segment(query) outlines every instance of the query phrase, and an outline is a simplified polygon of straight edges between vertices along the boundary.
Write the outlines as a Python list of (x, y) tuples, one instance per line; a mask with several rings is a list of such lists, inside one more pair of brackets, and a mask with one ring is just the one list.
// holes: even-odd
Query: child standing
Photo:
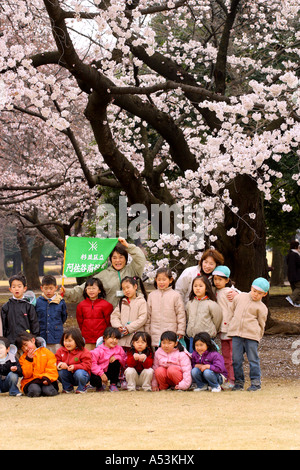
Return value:
[(130, 348), (131, 342), (133, 335), (136, 331), (144, 331), (145, 324), (147, 320), (147, 301), (146, 303), (147, 296), (142, 281), (140, 280), (140, 284), (143, 294), (137, 294), (138, 284), (138, 278), (128, 276), (122, 279), (121, 286), (125, 297), (121, 299), (118, 306), (116, 307), (111, 315), (111, 324), (113, 328), (118, 328), (121, 334), (121, 338), (119, 344), (127, 350)]
[(47, 396), (54, 396), (58, 394), (58, 382), (57, 384), (58, 374), (56, 364), (56, 357), (50, 350), (43, 346), (37, 338), (30, 333), (24, 332), (16, 338), (16, 345), (23, 353), (20, 358), (20, 364), (22, 369), (23, 377), (21, 381), (21, 391), (29, 397), (38, 397), (42, 395)]
[(85, 341), (85, 347), (90, 350), (95, 348), (97, 339), (103, 335), (104, 331), (110, 324), (110, 316), (113, 310), (113, 306), (105, 300), (106, 294), (102, 282), (97, 278), (91, 278), (86, 281), (83, 295), (85, 299), (78, 304), (76, 311), (77, 322)]
[(258, 353), (258, 345), (263, 335), (268, 312), (266, 305), (261, 300), (267, 295), (270, 286), (268, 281), (261, 277), (254, 280), (249, 293), (242, 293), (236, 296), (232, 303), (232, 317), (229, 321), (228, 336), (232, 336), (232, 348), (235, 383), (233, 390), (243, 390), (244, 386), (243, 357), (246, 352), (250, 367), (250, 376), (251, 384), (247, 391), (255, 391), (261, 389), (261, 376), (260, 363)]
[(213, 272), (213, 284), (216, 289), (216, 296), (218, 305), (221, 307), (223, 320), (220, 329), (220, 334), (222, 354), (224, 358), (225, 366), (228, 373), (228, 383), (223, 388), (231, 388), (234, 384), (234, 374), (232, 360), (232, 338), (228, 336), (227, 331), (228, 333), (229, 320), (232, 316), (231, 309), (231, 302), (228, 298), (228, 294), (231, 290), (230, 269), (226, 266), (218, 266)]
[(154, 373), (152, 381), (152, 390), (154, 391), (165, 390), (172, 386), (177, 390), (187, 390), (190, 386), (192, 381), (191, 376), (191, 362), (190, 355), (184, 347), (178, 341), (176, 333), (171, 331), (166, 331), (161, 336), (160, 346), (155, 353), (153, 367)]
[(127, 391), (135, 391), (137, 386), (139, 386), (146, 391), (151, 391), (151, 383), (153, 375), (153, 371), (152, 367), (153, 363), (153, 354), (151, 344), (151, 338), (149, 334), (140, 330), (134, 334), (131, 341), (131, 347), (127, 355), (127, 367), (125, 370), (125, 375), (127, 383)]
[(73, 386), (77, 385), (76, 394), (84, 393), (86, 390), (86, 386), (90, 378), (92, 360), (90, 351), (85, 348), (84, 340), (79, 329), (77, 328), (70, 328), (64, 332), (61, 341), (62, 347), (58, 349), (55, 355), (57, 360), (57, 366), (59, 377), (63, 387), (63, 393), (69, 393), (73, 392)]
[(186, 323), (186, 316), (183, 301), (180, 293), (174, 290), (175, 284), (171, 270), (167, 268), (161, 268), (157, 270), (154, 284), (155, 290), (149, 294), (147, 305), (148, 305), (148, 315), (145, 330), (150, 334), (153, 347), (158, 347), (161, 335), (165, 331), (169, 330), (175, 332), (180, 340), (185, 335)]
[(192, 354), (192, 376), (198, 386), (194, 390), (195, 392), (207, 390), (209, 385), (212, 392), (221, 392), (221, 385), (228, 375), (225, 366), (223, 356), (218, 352), (215, 344), (211, 339), (208, 333), (204, 332), (201, 332), (195, 335), (193, 345), (194, 350)]
[(126, 354), (122, 347), (118, 345), (121, 335), (119, 328), (108, 327), (104, 332), (103, 337), (103, 343), (98, 346), (93, 350), (91, 352), (92, 359), (91, 376), (90, 382), (92, 386), (95, 386), (97, 391), (103, 391), (109, 380), (110, 384), (109, 390), (113, 392), (118, 391), (117, 384), (121, 366), (124, 367), (126, 362)]
[(17, 337), (22, 332), (27, 331), (34, 335), (39, 335), (40, 328), (36, 312), (34, 306), (25, 300), (24, 295), (27, 289), (27, 284), (26, 277), (21, 273), (13, 276), (9, 279), (9, 290), (14, 296), (2, 306), (1, 315), (2, 320), (3, 336), (7, 338), (11, 344), (14, 344)]
[(22, 370), (18, 360), (16, 357), (17, 349), (15, 345), (10, 345), (9, 341), (5, 337), (0, 337), (0, 393), (10, 392), (9, 393), (10, 396), (20, 396), (22, 395), (17, 385), (19, 377), (23, 376), (22, 375)]
[(57, 292), (56, 278), (51, 275), (47, 275), (42, 278), (41, 286), (42, 296), (39, 296), (36, 302), (36, 310), (40, 326), (40, 334), (46, 342), (47, 348), (55, 354), (60, 345), (60, 341), (63, 333), (63, 325), (67, 319), (67, 310), (65, 301)]
[[(190, 299), (186, 306), (187, 318), (187, 334), (191, 339), (198, 333), (204, 331), (208, 333), (213, 338), (215, 338), (221, 326), (222, 320), (222, 311), (220, 307), (217, 303), (215, 294), (213, 293), (211, 285), (208, 279), (204, 276), (197, 276), (193, 281), (192, 286), (192, 290), (190, 294)], [(190, 341), (190, 353), (192, 350), (192, 341)]]

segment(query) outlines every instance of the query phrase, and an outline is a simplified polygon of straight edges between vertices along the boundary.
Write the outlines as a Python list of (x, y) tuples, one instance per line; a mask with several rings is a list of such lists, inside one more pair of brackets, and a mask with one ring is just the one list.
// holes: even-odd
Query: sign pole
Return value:
[(62, 279), (61, 286), (64, 287), (64, 277), (65, 279), (64, 274), (65, 266), (66, 250), (67, 240), (68, 236), (65, 236), (64, 251), (63, 269), (62, 275)]

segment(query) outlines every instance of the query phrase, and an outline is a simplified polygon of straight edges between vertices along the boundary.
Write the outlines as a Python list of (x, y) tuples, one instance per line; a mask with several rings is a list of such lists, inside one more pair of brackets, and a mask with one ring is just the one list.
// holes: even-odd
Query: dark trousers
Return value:
[[(105, 373), (109, 380), (111, 384), (117, 384), (121, 365), (119, 361), (117, 360), (112, 363), (110, 363), (108, 369)], [(101, 377), (92, 373), (91, 372), (90, 384), (93, 386), (97, 388), (101, 388), (102, 384), (102, 382)]]
[(50, 396), (54, 396), (58, 394), (58, 390), (56, 388), (53, 384), (48, 385), (33, 383), (29, 385), (27, 391), (27, 396), (29, 397)]

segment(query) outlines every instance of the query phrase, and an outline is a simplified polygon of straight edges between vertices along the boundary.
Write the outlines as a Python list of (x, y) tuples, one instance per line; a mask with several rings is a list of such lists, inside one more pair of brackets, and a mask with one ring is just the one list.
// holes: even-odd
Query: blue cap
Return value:
[(267, 292), (268, 292), (270, 288), (270, 284), (269, 283), (265, 278), (259, 277), (253, 281), (252, 286), (256, 288), (258, 290), (266, 293)]
[(221, 265), (219, 267), (218, 265), (212, 273), (212, 275), (220, 275), (218, 276), (229, 278), (230, 276), (230, 270), (227, 266)]

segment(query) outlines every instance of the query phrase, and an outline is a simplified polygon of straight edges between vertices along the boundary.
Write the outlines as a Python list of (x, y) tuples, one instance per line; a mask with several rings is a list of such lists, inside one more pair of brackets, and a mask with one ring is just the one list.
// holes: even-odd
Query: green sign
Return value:
[(102, 239), (98, 238), (76, 237), (72, 237), (66, 237), (64, 259), (64, 264), (63, 275), (66, 277), (80, 277), (91, 276), (96, 273), (101, 271), (107, 267), (107, 259), (110, 254), (118, 242), (118, 238)]

